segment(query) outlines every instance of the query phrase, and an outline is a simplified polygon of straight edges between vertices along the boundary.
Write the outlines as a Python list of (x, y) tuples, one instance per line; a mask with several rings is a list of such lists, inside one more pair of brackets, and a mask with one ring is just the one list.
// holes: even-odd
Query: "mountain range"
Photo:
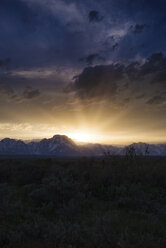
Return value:
[(46, 138), (39, 141), (25, 142), (21, 140), (12, 139), (8, 138), (2, 139), (0, 142), (0, 155), (27, 155), (50, 156), (65, 157), (74, 156), (97, 156), (124, 155), (126, 152), (126, 148), (134, 147), (134, 150), (137, 155), (145, 155), (148, 146), (148, 155), (155, 156), (166, 156), (166, 144), (154, 144), (138, 143), (134, 143), (127, 147), (123, 146), (102, 145), (100, 144), (88, 144), (80, 145), (76, 144), (73, 140), (64, 135), (55, 135), (51, 138), (47, 139)]

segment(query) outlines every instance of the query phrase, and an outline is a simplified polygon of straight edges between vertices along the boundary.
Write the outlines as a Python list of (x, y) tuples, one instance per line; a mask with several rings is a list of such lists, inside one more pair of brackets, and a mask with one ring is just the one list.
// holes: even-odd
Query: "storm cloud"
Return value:
[(95, 61), (101, 62), (105, 61), (105, 58), (100, 55), (101, 54), (96, 53), (95, 54), (91, 54), (84, 58), (80, 59), (80, 61), (85, 61), (88, 65), (92, 65)]
[(153, 97), (146, 102), (146, 104), (151, 105), (158, 105), (163, 104), (166, 100), (166, 99), (165, 99), (161, 96), (155, 96)]
[(13, 88), (9, 86), (4, 83), (0, 82), (0, 94), (6, 96), (8, 97), (6, 98), (13, 100), (17, 98), (17, 95)]
[(39, 89), (33, 89), (33, 88), (29, 86), (22, 90), (23, 91), (19, 93), (14, 89), (10, 86), (6, 84), (1, 82), (0, 85), (0, 92), (1, 96), (3, 96), (7, 99), (11, 101), (17, 102), (19, 102), (17, 103), (22, 102), (26, 100), (31, 100), (39, 97), (41, 94)]
[(143, 32), (145, 28), (149, 27), (148, 26), (147, 24), (136, 24), (135, 26), (131, 26), (131, 28), (134, 34), (139, 34)]
[(27, 87), (23, 92), (22, 98), (23, 97), (25, 99), (29, 99), (27, 100), (33, 99), (39, 97), (41, 93), (40, 93), (39, 89), (34, 89), (30, 87)]
[[(166, 82), (166, 56), (161, 53), (154, 53), (144, 61), (144, 63), (138, 61), (134, 61), (128, 64), (122, 63), (115, 63), (108, 65), (103, 65), (86, 67), (80, 74), (74, 77), (74, 83), (68, 85), (68, 89), (76, 93), (76, 95), (83, 99), (96, 98), (111, 99), (112, 97), (119, 96), (119, 102), (124, 92), (129, 92), (125, 96), (126, 98), (130, 98), (130, 95), (134, 96), (135, 95), (134, 99), (138, 99), (143, 102), (146, 98), (147, 93), (151, 98), (146, 102), (150, 105), (158, 104), (163, 101), (163, 96), (156, 96), (156, 86), (161, 95), (165, 86), (164, 82)], [(138, 97), (138, 92), (139, 94), (142, 97)], [(131, 92), (134, 90), (136, 92)]]
[(89, 12), (89, 22), (99, 22), (103, 20), (104, 18), (104, 16), (101, 16), (99, 12), (95, 10), (93, 10)]
[(80, 96), (84, 98), (89, 97), (97, 97), (95, 96), (105, 97), (105, 94), (110, 95), (110, 96), (116, 94), (117, 86), (117, 85), (124, 77), (123, 73), (124, 67), (123, 65), (116, 64), (114, 65), (109, 65), (101, 66), (103, 65), (92, 67), (88, 67), (84, 69), (82, 73), (75, 78), (74, 89), (75, 90), (77, 91)]
[[(150, 130), (149, 126), (154, 125), (150, 129), (166, 126), (165, 100), (166, 82), (166, 35), (166, 20), (165, 16), (166, 8), (166, 2), (162, 0), (143, 1), (115, 0), (108, 1), (88, 0), (0, 0), (0, 90), (0, 108), (1, 122), (18, 122), (22, 123), (28, 121), (33, 128), (37, 122), (41, 124), (49, 122), (49, 130), (53, 130), (58, 125), (61, 132), (68, 126), (74, 129), (78, 122), (88, 127), (101, 126), (105, 123), (104, 132), (110, 133), (114, 128), (118, 132), (128, 130), (131, 126), (136, 134), (139, 129), (146, 131)], [(33, 133), (38, 133), (38, 130)]]

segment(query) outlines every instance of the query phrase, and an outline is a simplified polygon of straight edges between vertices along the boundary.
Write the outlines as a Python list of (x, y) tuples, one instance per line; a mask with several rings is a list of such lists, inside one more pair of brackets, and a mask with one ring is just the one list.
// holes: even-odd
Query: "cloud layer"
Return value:
[(88, 0), (0, 0), (0, 7), (0, 103), (1, 122), (14, 125), (18, 122), (23, 123), (29, 122), (32, 127), (39, 123), (44, 125), (48, 122), (51, 130), (55, 126), (60, 130), (67, 126), (73, 129), (77, 126), (100, 127), (106, 136), (113, 130), (124, 133), (132, 130), (137, 133), (152, 131), (161, 132), (165, 136), (166, 112), (166, 50), (165, 46), (166, 40), (166, 20), (165, 16), (166, 6), (165, 1), (115, 0), (110, 1)]

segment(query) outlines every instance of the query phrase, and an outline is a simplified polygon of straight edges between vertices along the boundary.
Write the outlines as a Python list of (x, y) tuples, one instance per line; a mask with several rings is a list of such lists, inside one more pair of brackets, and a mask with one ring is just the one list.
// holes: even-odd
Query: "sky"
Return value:
[(61, 0), (0, 0), (0, 7), (0, 138), (8, 137), (20, 139), (39, 139), (45, 137), (50, 137), (56, 134), (64, 134), (76, 140), (110, 144), (125, 144), (138, 141), (153, 143), (166, 142), (166, 26), (166, 0), (160, 0)]

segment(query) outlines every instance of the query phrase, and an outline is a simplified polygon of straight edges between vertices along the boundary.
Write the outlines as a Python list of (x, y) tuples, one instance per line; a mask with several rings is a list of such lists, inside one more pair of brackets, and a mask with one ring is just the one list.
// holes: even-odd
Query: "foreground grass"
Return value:
[(162, 158), (151, 158), (153, 159), (140, 158), (130, 161), (123, 158), (97, 159), (92, 158), (90, 159), (83, 158), (81, 159), (70, 159), (66, 160), (58, 159), (0, 159), (0, 247), (35, 248), (80, 248), (84, 247), (89, 248), (128, 248), (132, 247), (137, 248), (166, 248), (166, 159)]

